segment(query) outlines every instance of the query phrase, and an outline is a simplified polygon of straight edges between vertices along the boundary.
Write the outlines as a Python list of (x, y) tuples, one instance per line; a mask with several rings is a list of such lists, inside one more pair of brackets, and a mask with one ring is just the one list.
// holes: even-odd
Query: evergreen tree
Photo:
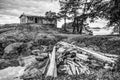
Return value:
[[(78, 26), (78, 24), (81, 25), (77, 28), (77, 32), (78, 30), (81, 35), (82, 31), (82, 30), (84, 26), (84, 22), (88, 19), (86, 18), (90, 18), (92, 23), (93, 22), (95, 22), (93, 21), (99, 18), (103, 19), (107, 19), (109, 21), (108, 25), (109, 23), (109, 26), (117, 25), (118, 28), (119, 26), (119, 35), (120, 33), (120, 0), (68, 0), (66, 4), (66, 5), (70, 5), (68, 6), (67, 7), (67, 13), (75, 15), (73, 16), (74, 20), (73, 23), (73, 27)], [(77, 16), (78, 13), (77, 12), (78, 10), (82, 10), (82, 13), (79, 13), (79, 16)], [(74, 29), (76, 28), (73, 28), (73, 31), (75, 31)]]
[(68, 15), (69, 8), (69, 4), (65, 2), (61, 1), (59, 1), (61, 5), (60, 12), (58, 13), (59, 17), (59, 18), (63, 18), (64, 20), (64, 28), (63, 26), (65, 32), (66, 30), (67, 32), (66, 25), (66, 21), (68, 18), (67, 13)]

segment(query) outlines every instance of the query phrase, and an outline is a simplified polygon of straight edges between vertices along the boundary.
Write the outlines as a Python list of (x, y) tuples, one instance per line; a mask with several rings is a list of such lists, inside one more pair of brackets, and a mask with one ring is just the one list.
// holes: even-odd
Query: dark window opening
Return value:
[(37, 18), (35, 18), (35, 23), (38, 23)]

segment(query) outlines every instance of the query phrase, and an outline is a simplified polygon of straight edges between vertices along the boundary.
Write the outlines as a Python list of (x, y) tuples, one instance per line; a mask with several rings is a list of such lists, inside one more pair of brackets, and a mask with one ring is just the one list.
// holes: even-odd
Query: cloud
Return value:
[(52, 3), (52, 0), (0, 0), (0, 17), (3, 17), (1, 18), (0, 19), (0, 24), (3, 23), (14, 23), (12, 22), (16, 23), (20, 21), (19, 20), (18, 18), (23, 12), (27, 14), (40, 15), (44, 15), (46, 11), (51, 11), (49, 10), (56, 12), (60, 11), (59, 10), (59, 6), (57, 1), (53, 1)]
[(19, 18), (17, 17), (12, 16), (0, 15), (0, 24), (6, 24), (15, 23), (19, 23)]

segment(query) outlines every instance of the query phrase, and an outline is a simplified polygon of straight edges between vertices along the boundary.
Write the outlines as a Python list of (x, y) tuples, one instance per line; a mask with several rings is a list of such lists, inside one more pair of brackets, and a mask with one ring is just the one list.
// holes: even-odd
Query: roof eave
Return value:
[(25, 15), (20, 15), (19, 19), (20, 18)]

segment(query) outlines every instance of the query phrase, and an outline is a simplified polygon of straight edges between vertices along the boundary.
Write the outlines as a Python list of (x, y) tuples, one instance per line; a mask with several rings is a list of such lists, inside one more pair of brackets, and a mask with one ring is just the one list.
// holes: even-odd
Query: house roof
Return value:
[(21, 18), (22, 16), (31, 17), (35, 17), (44, 18), (46, 17), (34, 15), (26, 14), (22, 13), (24, 14), (21, 14), (19, 18)]
[(19, 18), (23, 17), (21, 16), (32, 17), (36, 17), (44, 19), (54, 20), (56, 18), (51, 18), (43, 16), (38, 16), (36, 15), (24, 14), (25, 13), (21, 14)]

